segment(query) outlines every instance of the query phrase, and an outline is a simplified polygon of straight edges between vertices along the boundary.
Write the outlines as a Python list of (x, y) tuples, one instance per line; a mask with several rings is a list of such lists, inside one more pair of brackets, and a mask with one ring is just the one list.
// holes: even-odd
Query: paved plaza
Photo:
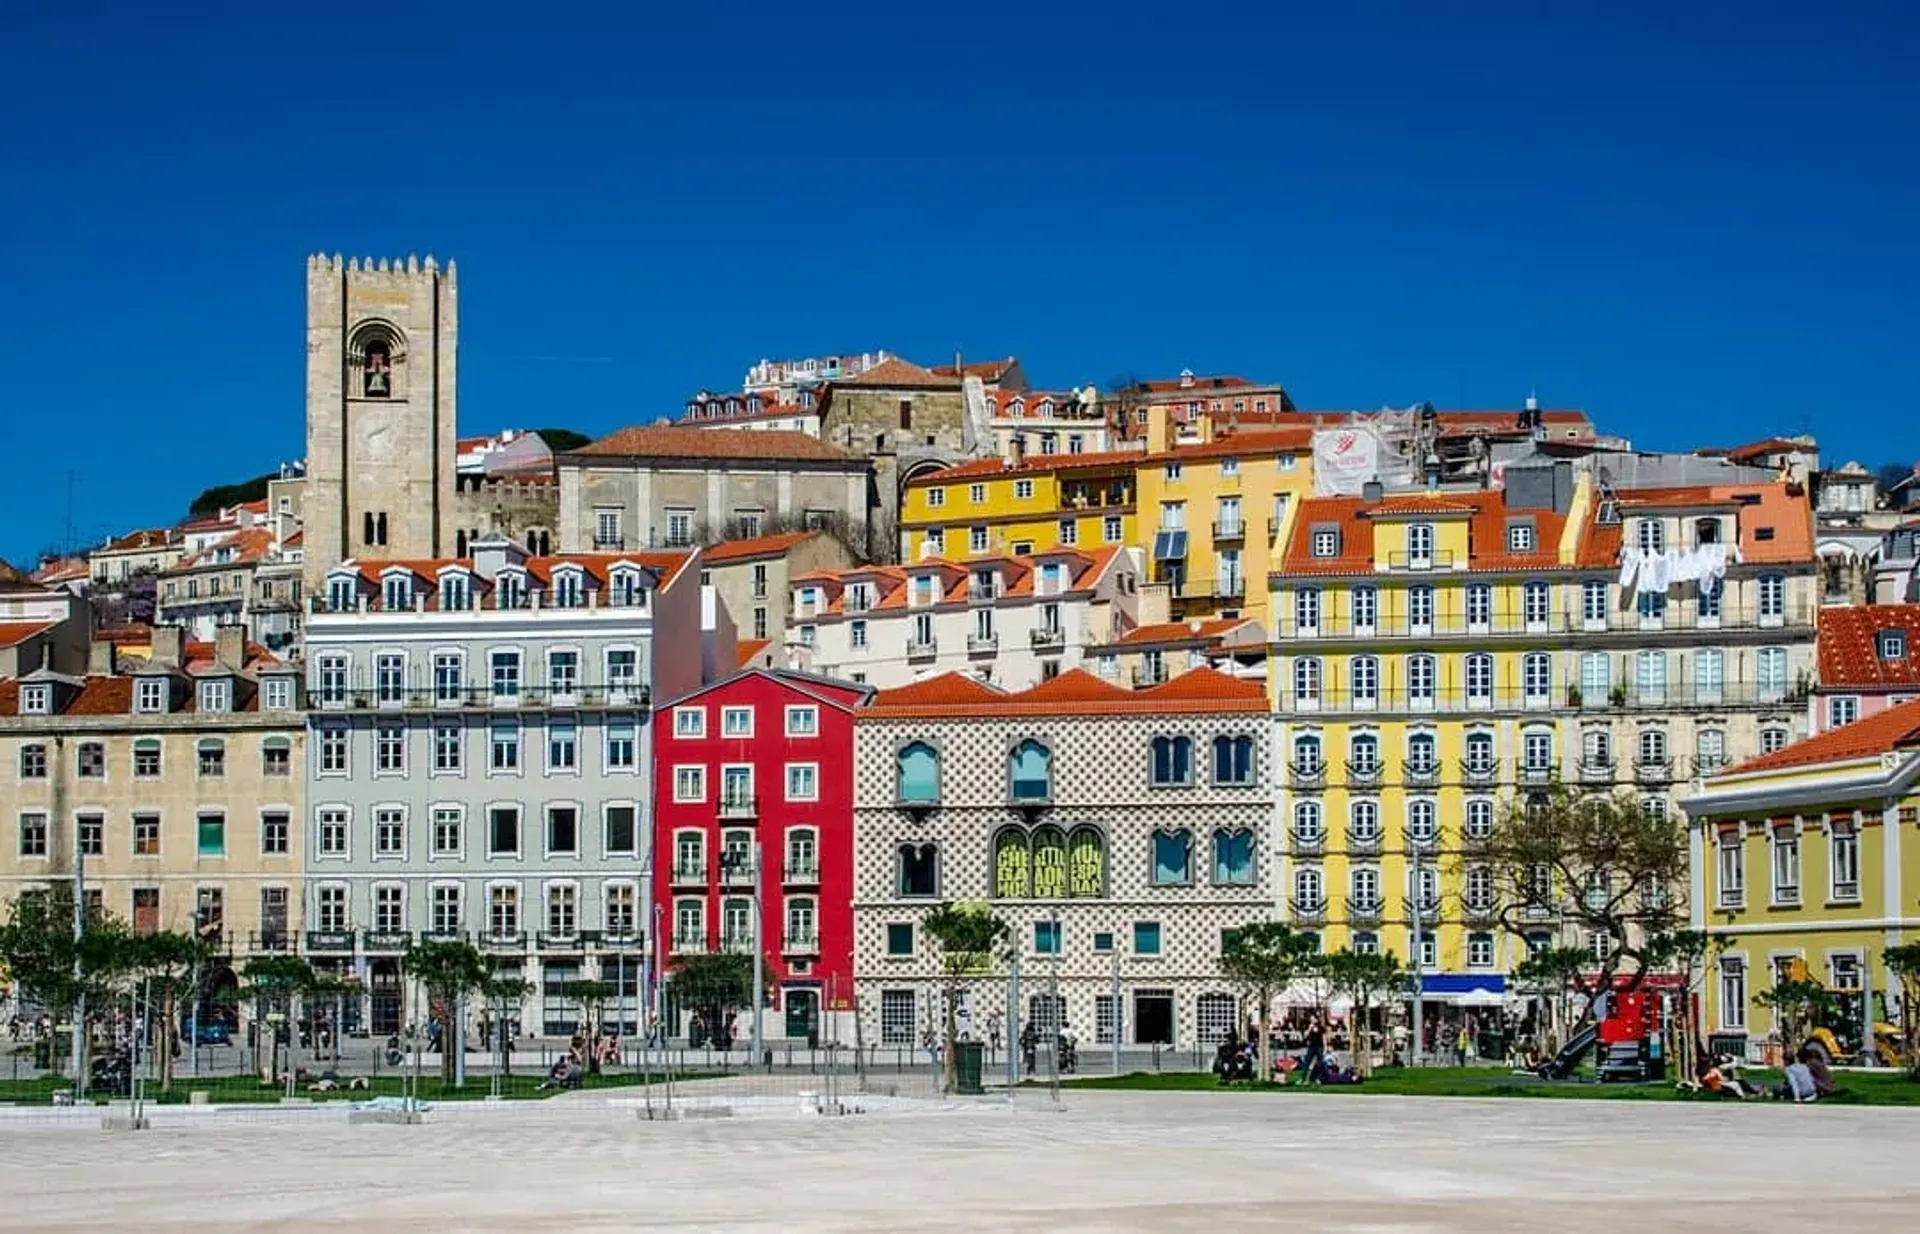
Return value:
[(738, 1100), (731, 1118), (642, 1123), (632, 1106), (587, 1093), (541, 1104), (439, 1106), (422, 1126), (350, 1126), (339, 1111), (163, 1112), (145, 1134), (105, 1132), (87, 1111), (61, 1118), (0, 1110), (0, 1229), (194, 1229), (203, 1233), (271, 1229), (671, 1229), (757, 1231), (1201, 1231), (1306, 1230), (1394, 1232), (1908, 1230), (1920, 1208), (1920, 1110), (1529, 1100), (1451, 1100), (1340, 1095), (1068, 1093), (1062, 1110), (1026, 1092), (1015, 1106), (879, 1100), (861, 1117), (801, 1117), (790, 1098)]

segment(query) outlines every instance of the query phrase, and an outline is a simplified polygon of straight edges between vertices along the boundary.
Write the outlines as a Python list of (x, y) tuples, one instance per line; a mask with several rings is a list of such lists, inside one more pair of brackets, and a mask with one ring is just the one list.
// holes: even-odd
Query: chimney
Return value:
[(154, 625), (151, 630), (151, 647), (150, 662), (156, 666), (174, 668), (181, 667), (183, 658), (183, 629), (176, 625)]
[(1365, 482), (1362, 489), (1362, 499), (1369, 503), (1376, 503), (1382, 500), (1384, 495), (1384, 487), (1381, 481), (1376, 477)]
[(110, 640), (95, 639), (90, 645), (87, 671), (89, 675), (112, 675), (115, 670), (117, 650), (116, 645)]
[(248, 627), (242, 623), (217, 627), (215, 641), (215, 661), (221, 666), (235, 672), (241, 671), (245, 667)]

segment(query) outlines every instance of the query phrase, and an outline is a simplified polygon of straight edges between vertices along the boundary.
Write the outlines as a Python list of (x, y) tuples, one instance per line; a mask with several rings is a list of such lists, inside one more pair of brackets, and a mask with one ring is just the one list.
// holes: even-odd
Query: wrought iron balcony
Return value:
[(790, 932), (786, 935), (782, 951), (784, 955), (815, 955), (819, 953), (819, 945), (816, 933), (811, 930), (801, 932)]
[(974, 655), (988, 655), (997, 654), (999, 643), (998, 633), (983, 634), (970, 633), (967, 641), (968, 653)]
[(758, 817), (757, 795), (743, 793), (724, 793), (718, 803), (717, 814), (721, 820), (748, 820)]
[(1468, 924), (1489, 924), (1496, 920), (1498, 911), (1497, 906), (1492, 900), (1476, 900), (1469, 898), (1463, 904), (1463, 917)]
[(1521, 785), (1536, 786), (1545, 786), (1560, 781), (1559, 766), (1556, 762), (1542, 765), (1522, 765), (1518, 770), (1518, 778)]
[(1348, 897), (1346, 904), (1349, 922), (1356, 924), (1378, 924), (1381, 920), (1383, 909), (1383, 901), (1378, 897), (1359, 899)]
[(1610, 784), (1614, 779), (1616, 763), (1612, 758), (1583, 757), (1578, 764), (1578, 776), (1582, 783)]
[(1043, 626), (1030, 631), (1030, 642), (1032, 647), (1036, 649), (1059, 648), (1064, 646), (1066, 639), (1064, 628)]
[(1402, 766), (1402, 778), (1406, 787), (1414, 789), (1432, 789), (1438, 787), (1440, 779), (1440, 769), (1438, 763), (1424, 763), (1404, 762)]
[(1327, 910), (1327, 902), (1324, 896), (1308, 900), (1293, 897), (1289, 902), (1290, 917), (1295, 923), (1305, 925), (1321, 925), (1325, 923)]
[(1293, 762), (1288, 765), (1289, 784), (1293, 789), (1303, 791), (1315, 791), (1324, 789), (1326, 782), (1326, 766), (1322, 763), (1307, 763)]
[(906, 653), (909, 660), (922, 660), (935, 658), (938, 653), (937, 639), (922, 640), (910, 638), (907, 645)]
[(1635, 759), (1635, 777), (1638, 782), (1644, 784), (1661, 784), (1671, 782), (1673, 778), (1673, 759), (1669, 758)]
[(437, 927), (430, 927), (422, 932), (422, 941), (443, 942), (465, 942), (469, 937), (468, 933), (456, 924)]
[(1376, 789), (1381, 786), (1384, 776), (1384, 765), (1378, 761), (1366, 762), (1355, 762), (1350, 760), (1345, 763), (1347, 786), (1351, 788)]
[(645, 950), (646, 944), (645, 934), (631, 928), (607, 930), (598, 938), (598, 944), (604, 949), (624, 952)]
[(1497, 761), (1479, 762), (1464, 759), (1460, 764), (1462, 780), (1466, 785), (1476, 787), (1490, 787), (1497, 782), (1499, 774), (1499, 765)]
[(676, 931), (672, 937), (671, 946), (675, 953), (704, 953), (707, 949), (705, 932), (682, 932)]
[(1295, 856), (1315, 855), (1323, 852), (1325, 843), (1325, 833), (1321, 830), (1304, 832), (1296, 828), (1289, 831), (1290, 850)]
[(1377, 830), (1369, 833), (1357, 833), (1349, 830), (1345, 838), (1347, 852), (1351, 854), (1377, 854), (1381, 852), (1383, 843), (1382, 833)]
[(277, 930), (265, 930), (249, 934), (247, 942), (248, 949), (253, 952), (275, 954), (290, 951), (293, 947), (293, 937), (290, 932), (284, 929)]
[(1421, 853), (1431, 855), (1439, 850), (1437, 830), (1424, 836), (1418, 835), (1412, 828), (1406, 828), (1403, 833), (1402, 841), (1406, 851), (1411, 852), (1417, 850)]
[(672, 867), (670, 878), (674, 886), (705, 886), (708, 880), (707, 867), (704, 862), (676, 862)]
[(783, 871), (783, 883), (790, 885), (806, 885), (817, 884), (820, 880), (818, 864), (813, 861), (787, 863)]
[(1217, 543), (1243, 542), (1246, 535), (1246, 526), (1243, 518), (1212, 522), (1212, 530), (1213, 540)]
[(544, 952), (578, 952), (583, 949), (584, 938), (581, 932), (577, 930), (565, 931), (541, 931), (536, 934), (536, 948)]

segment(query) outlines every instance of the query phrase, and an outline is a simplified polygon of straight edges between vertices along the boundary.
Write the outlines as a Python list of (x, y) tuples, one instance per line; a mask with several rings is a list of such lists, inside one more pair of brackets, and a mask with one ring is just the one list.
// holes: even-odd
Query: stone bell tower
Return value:
[(457, 298), (454, 262), (440, 269), (433, 259), (394, 261), (314, 255), (307, 262), (307, 467), (304, 499), (304, 576), (309, 595), (321, 592), (326, 571), (346, 558), (424, 558), (452, 554), (455, 519)]

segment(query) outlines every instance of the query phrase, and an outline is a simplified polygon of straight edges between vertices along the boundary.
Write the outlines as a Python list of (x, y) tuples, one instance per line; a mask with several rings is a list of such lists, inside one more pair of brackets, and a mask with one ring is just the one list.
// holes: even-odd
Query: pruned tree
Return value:
[(206, 958), (208, 949), (200, 939), (182, 932), (162, 931), (146, 934), (130, 934), (125, 938), (126, 966), (134, 980), (151, 979), (159, 999), (160, 1040), (154, 1048), (159, 1069), (162, 1094), (170, 1093), (174, 1071), (173, 1048), (179, 1037), (177, 1004), (181, 996), (192, 997), (191, 980), (195, 965)]
[(1100, 400), (1105, 422), (1116, 443), (1129, 435), (1145, 436), (1137, 419), (1139, 412), (1150, 406), (1150, 386), (1135, 373), (1127, 372), (1109, 379), (1103, 386)]
[(971, 980), (989, 974), (995, 952), (1002, 948), (1009, 934), (1009, 926), (984, 904), (944, 902), (926, 916), (922, 929), (939, 947), (939, 978), (943, 1000), (944, 1082), (949, 1091), (957, 1087), (957, 1064), (958, 1008)]
[(1491, 837), (1458, 860), (1464, 865), (1481, 865), (1489, 872), (1498, 900), (1497, 917), (1504, 931), (1525, 938), (1554, 926), (1576, 931), (1580, 940), (1594, 942), (1588, 964), (1595, 977), (1586, 990), (1589, 1012), (1595, 999), (1624, 978), (1624, 989), (1637, 989), (1649, 971), (1647, 941), (1677, 929), (1685, 920), (1685, 904), (1678, 890), (1686, 885), (1688, 853), (1685, 825), (1678, 817), (1647, 810), (1629, 794), (1607, 796), (1559, 785), (1510, 803), (1497, 820)]
[(455, 939), (425, 939), (411, 946), (404, 957), (405, 972), (423, 985), (427, 997), (429, 1014), (440, 1024), (440, 1059), (443, 1084), (452, 1086), (457, 1073), (458, 1051), (456, 1033), (460, 1008), (467, 995), (485, 992), (493, 976), (487, 957), (471, 943)]
[(580, 1005), (585, 1026), (584, 1036), (586, 1057), (583, 1061), (586, 1073), (590, 1075), (600, 1075), (600, 1047), (606, 1007), (616, 998), (617, 990), (613, 983), (599, 980), (581, 979), (567, 982), (563, 988), (566, 997)]
[(241, 995), (253, 1002), (256, 1057), (263, 1083), (272, 1084), (278, 1073), (279, 1034), (270, 1021), (271, 1009), (277, 1008), (284, 1019), (290, 1053), (298, 1032), (298, 997), (313, 986), (316, 976), (308, 961), (293, 955), (268, 955), (251, 958), (243, 965)]
[(1800, 975), (1790, 975), (1777, 978), (1773, 987), (1759, 995), (1756, 1001), (1770, 1009), (1774, 1023), (1774, 1031), (1781, 1045), (1783, 1065), (1792, 1062), (1797, 1051), (1806, 1044), (1813, 1031), (1831, 1016), (1836, 1006), (1835, 996), (1820, 983)]
[(1681, 984), (1681, 997), (1678, 1001), (1678, 1043), (1676, 1065), (1681, 1075), (1692, 1077), (1699, 1050), (1699, 1028), (1694, 1015), (1695, 999), (1707, 972), (1726, 943), (1724, 934), (1682, 928), (1657, 935), (1648, 940), (1645, 948), (1650, 966), (1675, 976)]
[[(1902, 1061), (1911, 1077), (1920, 1079), (1920, 942), (1912, 942), (1885, 949), (1884, 958), (1888, 970), (1900, 984), (1900, 1021)], [(1869, 1030), (1874, 1017), (1868, 1012)]]
[(1261, 1083), (1270, 1083), (1272, 1079), (1269, 1051), (1269, 1023), (1274, 998), (1297, 978), (1314, 971), (1315, 940), (1279, 922), (1256, 922), (1225, 932), (1219, 964), (1223, 976), (1240, 988), (1244, 996), (1256, 1004), (1258, 1035), (1254, 1056), (1260, 1060)]
[(1372, 1054), (1371, 1011), (1398, 996), (1412, 991), (1414, 976), (1393, 954), (1386, 952), (1363, 953), (1344, 948), (1318, 957), (1314, 966), (1333, 991), (1351, 1001), (1350, 1021), (1353, 1041), (1353, 1066), (1362, 1075), (1371, 1074)]
[(477, 993), (486, 1000), (493, 1019), (493, 1031), (502, 1077), (510, 1075), (513, 1046), (513, 1038), (506, 1013), (508, 1008), (518, 1006), (533, 990), (532, 984), (513, 972), (493, 975)]

